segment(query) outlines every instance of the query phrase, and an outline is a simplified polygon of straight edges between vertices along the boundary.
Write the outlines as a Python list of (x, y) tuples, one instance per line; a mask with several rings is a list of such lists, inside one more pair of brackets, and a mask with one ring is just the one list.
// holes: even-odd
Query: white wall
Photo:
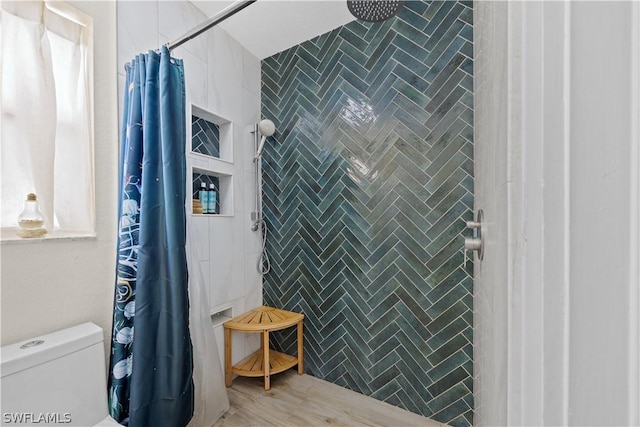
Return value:
[[(184, 60), (187, 105), (192, 104), (233, 122), (233, 162), (208, 160), (198, 155), (188, 153), (188, 171), (193, 166), (217, 172), (223, 172), (233, 176), (233, 216), (216, 216), (194, 215), (187, 220), (195, 230), (198, 259), (189, 258), (190, 275), (202, 274), (209, 293), (209, 303), (212, 313), (231, 307), (235, 316), (262, 304), (262, 279), (255, 269), (261, 244), (258, 235), (250, 230), (250, 216), (255, 195), (253, 162), (253, 136), (250, 132), (250, 125), (260, 120), (260, 62), (221, 29), (215, 28), (171, 51), (173, 56)], [(118, 80), (121, 94), (125, 78), (124, 64), (139, 53), (154, 49), (181, 36), (189, 30), (205, 21), (206, 16), (187, 1), (121, 1), (117, 3), (118, 14)], [(259, 337), (253, 333), (234, 336), (233, 360), (238, 361), (259, 347)], [(224, 347), (222, 327), (217, 325), (215, 332), (221, 361)], [(187, 127), (190, 128), (191, 118), (187, 117)], [(188, 215), (191, 209), (189, 199), (187, 209)]]
[[(340, 0), (321, 0), (281, 1), (262, 1), (255, 3), (221, 23), (220, 27), (242, 44), (247, 50), (259, 59), (263, 59), (346, 24), (356, 19), (348, 10), (346, 1)], [(234, 2), (232, 1), (191, 0), (191, 2), (208, 16), (212, 17)]]
[[(489, 240), (484, 262), (476, 264), (476, 330), (475, 357), (477, 413), (474, 425), (637, 425), (640, 421), (639, 297), (640, 283), (638, 274), (640, 234), (639, 182), (640, 104), (640, 6), (634, 2), (485, 2), (478, 8), (475, 45), (478, 62), (476, 81), (476, 154), (480, 156), (476, 164), (476, 205), (485, 208)], [(509, 251), (491, 256), (491, 244), (504, 238)]]
[(1, 248), (1, 321), (1, 341), (4, 345), (89, 321), (103, 327), (108, 344), (111, 326), (115, 263), (117, 192), (117, 164), (118, 150), (116, 80), (116, 4), (109, 2), (71, 2), (71, 5), (94, 17), (95, 158), (96, 206), (96, 238), (84, 240), (58, 240), (3, 242)]
[[(567, 178), (566, 183), (568, 195), (564, 200), (567, 211), (566, 237), (568, 241), (568, 255), (563, 269), (568, 283), (566, 292), (568, 300), (567, 328), (563, 343), (566, 347), (566, 382), (568, 406), (566, 417), (571, 425), (630, 425), (639, 423), (640, 399), (631, 392), (638, 387), (638, 378), (632, 374), (640, 365), (632, 345), (637, 342), (639, 330), (634, 320), (640, 307), (637, 300), (640, 284), (633, 271), (640, 262), (638, 255), (630, 257), (632, 247), (638, 245), (638, 236), (631, 233), (638, 225), (640, 219), (630, 204), (637, 196), (638, 186), (630, 180), (638, 171), (637, 151), (640, 140), (637, 130), (640, 119), (637, 108), (633, 114), (632, 105), (638, 103), (640, 76), (631, 64), (638, 59), (638, 50), (637, 3), (579, 2), (568, 6), (570, 47), (570, 107), (567, 155), (569, 160), (562, 170)], [(599, 27), (607, 31), (593, 31)]]

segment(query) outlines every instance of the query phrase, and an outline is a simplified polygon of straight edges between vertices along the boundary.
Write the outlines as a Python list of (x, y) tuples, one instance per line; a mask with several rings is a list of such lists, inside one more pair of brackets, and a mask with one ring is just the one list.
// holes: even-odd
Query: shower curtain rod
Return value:
[(237, 1), (196, 27), (192, 29), (182, 36), (174, 41), (169, 43), (166, 45), (169, 50), (170, 51), (188, 41), (196, 37), (220, 23), (246, 7), (257, 1), (258, 0), (250, 0), (246, 1)]

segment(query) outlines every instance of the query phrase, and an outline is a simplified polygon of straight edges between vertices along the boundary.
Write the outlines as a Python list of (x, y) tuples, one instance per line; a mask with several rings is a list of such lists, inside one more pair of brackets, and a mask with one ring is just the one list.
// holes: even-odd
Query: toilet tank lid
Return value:
[(103, 342), (103, 332), (100, 327), (89, 322), (83, 324), (9, 345), (0, 348), (0, 376), (5, 377), (75, 352), (99, 343)]

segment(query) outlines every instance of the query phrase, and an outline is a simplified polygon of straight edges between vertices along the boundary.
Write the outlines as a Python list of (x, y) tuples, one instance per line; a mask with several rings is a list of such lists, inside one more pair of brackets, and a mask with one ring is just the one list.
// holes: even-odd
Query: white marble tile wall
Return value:
[(117, 4), (117, 23), (118, 27), (117, 34), (118, 73), (124, 75), (124, 64), (128, 62), (140, 53), (156, 49), (160, 46), (158, 24), (159, 7), (158, 2), (152, 1), (119, 1)]
[[(160, 42), (165, 43), (173, 41), (182, 36), (187, 31), (201, 24), (206, 18), (202, 12), (186, 1), (158, 1), (158, 23)], [(210, 33), (206, 32), (184, 44), (180, 48), (205, 61), (207, 60)], [(178, 50), (176, 50), (176, 56), (181, 57)]]
[[(256, 267), (261, 245), (259, 234), (251, 231), (251, 213), (254, 209), (255, 187), (255, 171), (251, 160), (254, 152), (251, 125), (260, 120), (260, 61), (220, 28), (215, 28), (173, 50), (173, 55), (184, 60), (187, 105), (193, 104), (233, 122), (233, 162), (228, 162), (188, 155), (188, 171), (195, 167), (231, 175), (233, 179), (233, 215), (209, 216), (195, 215), (189, 218), (190, 226), (195, 228), (193, 243), (197, 250), (197, 259), (190, 260), (190, 268), (199, 267), (209, 291), (209, 303), (212, 313), (230, 308), (235, 316), (262, 304), (262, 278), (258, 273)], [(118, 75), (120, 112), (122, 108), (122, 92), (124, 84), (124, 64), (132, 59), (136, 54), (153, 49), (176, 39), (205, 20), (205, 15), (187, 1), (118, 1)], [(233, 358), (236, 363), (261, 345), (256, 334), (238, 334), (233, 341)], [(222, 361), (224, 345), (222, 326), (215, 324), (213, 329)]]
[[(244, 287), (245, 303), (247, 307), (254, 307), (262, 305), (262, 276), (257, 273), (257, 264), (261, 248), (261, 241), (260, 234), (251, 230), (251, 213), (254, 209), (256, 191), (255, 180), (256, 175), (253, 167), (247, 172), (246, 164), (253, 164), (252, 160), (254, 153), (254, 136), (250, 131), (254, 124), (258, 123), (260, 119), (261, 97), (261, 65), (260, 60), (246, 50), (242, 48), (242, 121), (244, 125), (240, 134), (244, 153), (237, 163), (237, 174), (243, 176), (244, 187), (243, 200), (245, 211), (241, 219), (244, 236)], [(245, 334), (247, 352), (260, 347), (260, 338), (255, 334)]]

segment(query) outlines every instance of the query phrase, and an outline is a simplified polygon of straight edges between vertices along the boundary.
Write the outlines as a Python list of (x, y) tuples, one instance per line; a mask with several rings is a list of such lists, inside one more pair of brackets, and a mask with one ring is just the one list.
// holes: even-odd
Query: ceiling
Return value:
[[(305, 41), (343, 25), (355, 19), (347, 9), (346, 0), (259, 0), (218, 25), (223, 29), (260, 60)], [(232, 1), (214, 1), (192, 0), (193, 4), (207, 16), (211, 17), (235, 2)]]

